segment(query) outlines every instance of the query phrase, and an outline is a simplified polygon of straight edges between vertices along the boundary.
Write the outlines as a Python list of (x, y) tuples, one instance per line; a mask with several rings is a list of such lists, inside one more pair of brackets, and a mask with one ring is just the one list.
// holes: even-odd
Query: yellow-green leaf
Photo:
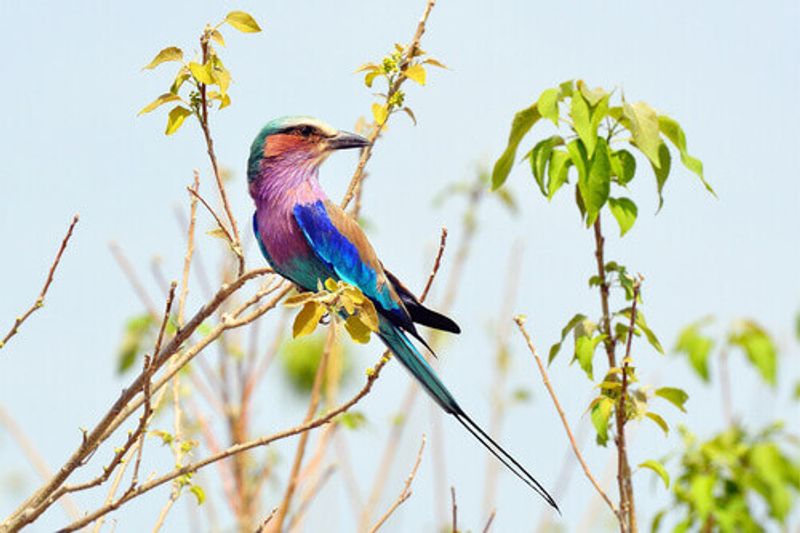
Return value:
[(361, 344), (365, 344), (369, 342), (371, 334), (371, 330), (363, 323), (359, 316), (355, 315), (350, 315), (345, 322), (345, 327), (352, 339)]
[(314, 331), (323, 315), (325, 314), (326, 308), (322, 305), (316, 302), (311, 301), (306, 303), (296, 317), (293, 324), (293, 337), (296, 338), (308, 335)]
[(524, 136), (528, 133), (533, 126), (541, 117), (536, 104), (535, 104), (515, 114), (509, 135), (507, 147), (495, 163), (492, 173), (492, 190), (496, 190), (503, 185), (507, 178), (515, 159), (516, 154), (519, 144)]
[(190, 488), (190, 492), (196, 497), (197, 505), (202, 505), (205, 501), (206, 498), (204, 490), (199, 485), (193, 484)]
[(221, 33), (216, 29), (212, 29), (210, 33), (210, 36), (212, 40), (213, 40), (217, 43), (222, 46), (226, 46), (224, 39)]
[(697, 175), (700, 179), (707, 190), (716, 196), (716, 194), (708, 182), (704, 178), (702, 161), (688, 154), (685, 134), (681, 126), (673, 119), (665, 115), (658, 115), (658, 121), (659, 129), (673, 144), (679, 151), (681, 160), (685, 167)]
[(299, 294), (293, 295), (287, 298), (284, 302), (284, 306), (289, 307), (293, 307), (303, 305), (314, 298), (315, 295), (313, 293), (305, 292)]
[(363, 323), (367, 327), (372, 331), (377, 332), (379, 327), (379, 320), (377, 312), (371, 300), (365, 299), (360, 308), (358, 316)]
[(426, 81), (426, 72), (424, 68), (421, 64), (415, 64), (406, 68), (404, 72), (405, 76), (421, 85), (425, 85)]
[(226, 232), (222, 228), (218, 227), (217, 228), (207, 231), (206, 234), (212, 237), (222, 239), (227, 241), (228, 240), (228, 236)]
[(630, 104), (624, 101), (623, 108), (623, 114), (629, 121), (631, 134), (636, 147), (644, 153), (655, 167), (660, 166), (659, 151), (659, 146), (661, 142), (659, 132), (659, 122), (657, 113), (645, 102), (640, 101), (636, 103)]
[(669, 427), (665, 420), (661, 416), (656, 413), (652, 412), (648, 412), (644, 415), (650, 419), (660, 427), (666, 436), (669, 432)]
[(588, 157), (592, 158), (598, 137), (595, 129), (593, 131), (589, 106), (579, 91), (573, 94), (571, 101), (570, 113), (573, 123), (573, 127), (586, 148)]
[(596, 431), (596, 440), (599, 445), (606, 446), (608, 439), (608, 424), (614, 404), (612, 399), (605, 396), (601, 396), (594, 402), (591, 408), (591, 419)]
[(177, 95), (179, 91), (184, 82), (192, 76), (188, 68), (184, 66), (182, 66), (172, 84), (170, 88), (170, 92)]
[(638, 465), (641, 468), (647, 468), (659, 475), (663, 482), (666, 489), (668, 489), (670, 485), (670, 479), (669, 475), (663, 465), (658, 461), (650, 459), (643, 462)]
[(551, 120), (554, 125), (558, 126), (559, 111), (558, 107), (558, 103), (560, 95), (560, 90), (555, 88), (550, 88), (542, 92), (537, 102), (537, 106), (542, 117)]
[(176, 61), (182, 61), (183, 57), (183, 53), (181, 49), (176, 47), (167, 47), (169, 48), (162, 49), (154, 58), (151, 62), (146, 65), (143, 69), (152, 69), (165, 62)]
[(245, 33), (251, 33), (260, 32), (261, 28), (252, 16), (245, 12), (241, 11), (232, 11), (226, 15), (225, 21), (234, 28)]
[(684, 405), (687, 400), (688, 400), (689, 396), (684, 390), (672, 387), (661, 387), (655, 391), (655, 395), (665, 399), (681, 410), (682, 412), (686, 412)]
[(377, 103), (372, 103), (371, 109), (374, 120), (376, 124), (381, 125), (385, 123), (388, 117), (388, 109), (386, 105), (381, 104)]
[(438, 60), (434, 58), (426, 58), (422, 63), (431, 65), (439, 68), (448, 69), (448, 67), (444, 64)]
[(328, 291), (333, 292), (337, 291), (339, 287), (339, 285), (335, 280), (331, 278), (327, 278), (324, 283), (324, 286)]
[(192, 75), (198, 82), (208, 85), (214, 84), (215, 82), (210, 64), (208, 63), (202, 65), (196, 62), (190, 62), (188, 65)]
[(609, 197), (608, 199), (609, 209), (616, 220), (620, 228), (620, 236), (624, 236), (630, 229), (633, 225), (636, 219), (638, 213), (638, 209), (635, 203), (631, 200), (625, 197), (617, 199)]
[(138, 112), (137, 116), (148, 113), (152, 111), (162, 105), (171, 101), (180, 100), (180, 97), (175, 94), (171, 93), (166, 93), (161, 95), (152, 102), (143, 108)]
[(182, 106), (178, 105), (170, 111), (165, 132), (166, 135), (171, 135), (177, 131), (181, 126), (186, 118), (193, 113), (190, 110)]
[(374, 82), (375, 78), (381, 75), (383, 73), (379, 70), (372, 70), (365, 75), (364, 81), (365, 85), (369, 88), (371, 88)]

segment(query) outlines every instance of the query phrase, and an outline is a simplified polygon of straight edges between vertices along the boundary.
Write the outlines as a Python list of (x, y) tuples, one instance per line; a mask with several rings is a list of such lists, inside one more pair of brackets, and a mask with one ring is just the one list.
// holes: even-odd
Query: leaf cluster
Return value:
[[(680, 472), (673, 486), (673, 502), (670, 508), (661, 511), (653, 518), (652, 531), (658, 530), (665, 514), (671, 511), (680, 515), (680, 522), (673, 531), (681, 532), (693, 530), (716, 530), (724, 532), (759, 532), (764, 530), (763, 525), (771, 521), (783, 527), (796, 502), (800, 486), (800, 461), (797, 457), (797, 443), (794, 444), (793, 458), (786, 448), (791, 439), (779, 423), (752, 435), (742, 427), (734, 426), (703, 442), (685, 428), (680, 428), (685, 449), (680, 461)], [(769, 516), (759, 520), (758, 509), (766, 509)]]
[[(149, 113), (167, 103), (180, 102), (169, 111), (165, 134), (170, 135), (176, 132), (182, 125), (188, 116), (195, 115), (200, 121), (204, 120), (203, 113), (207, 102), (218, 102), (220, 110), (232, 103), (228, 92), (232, 79), (231, 75), (220, 57), (215, 45), (225, 47), (225, 40), (219, 29), (226, 24), (243, 33), (261, 32), (261, 28), (252, 16), (242, 11), (230, 11), (223, 20), (214, 26), (208, 25), (204, 29), (200, 39), (202, 51), (201, 57), (185, 60), (183, 49), (173, 46), (162, 49), (143, 69), (151, 70), (166, 62), (177, 62), (181, 64), (168, 91), (162, 94), (139, 111), (139, 115)], [(188, 86), (188, 94), (184, 89)]]
[(638, 215), (637, 205), (624, 194), (635, 177), (637, 169), (636, 159), (628, 148), (640, 152), (652, 167), (656, 180), (660, 208), (663, 203), (663, 190), (671, 170), (672, 157), (666, 141), (670, 142), (677, 151), (684, 166), (696, 174), (709, 192), (714, 192), (704, 177), (702, 163), (688, 153), (685, 134), (678, 122), (668, 116), (657, 112), (646, 102), (629, 103), (621, 93), (618, 101), (612, 104), (613, 93), (601, 88), (590, 89), (586, 82), (569, 80), (556, 87), (543, 91), (536, 102), (514, 115), (506, 149), (493, 166), (492, 187), (495, 191), (504, 184), (512, 168), (520, 143), (536, 123), (542, 119), (551, 121), (560, 132), (535, 144), (522, 159), (528, 161), (539, 192), (549, 200), (566, 184), (574, 183), (576, 204), (587, 227), (591, 226), (606, 205), (617, 222), (622, 236), (630, 230)]
[(393, 50), (379, 61), (365, 63), (356, 70), (357, 73), (364, 72), (364, 85), (371, 89), (376, 80), (385, 80), (387, 91), (375, 94), (383, 99), (382, 103), (373, 103), (371, 109), (375, 125), (380, 127), (384, 126), (391, 114), (397, 111), (404, 111), (416, 125), (416, 120), (412, 109), (405, 105), (405, 93), (399, 88), (400, 82), (408, 78), (420, 85), (425, 85), (427, 80), (426, 65), (441, 68), (447, 68), (442, 62), (430, 56), (416, 45), (412, 48), (396, 43)]
[(324, 284), (320, 284), (318, 292), (305, 292), (287, 298), (285, 305), (289, 307), (302, 307), (300, 311), (296, 316), (293, 325), (293, 338), (301, 337), (312, 333), (324, 316), (342, 316), (345, 320), (345, 328), (353, 340), (362, 344), (369, 342), (371, 333), (378, 331), (379, 321), (377, 312), (372, 301), (363, 294), (358, 288), (343, 281), (338, 281), (328, 278)]

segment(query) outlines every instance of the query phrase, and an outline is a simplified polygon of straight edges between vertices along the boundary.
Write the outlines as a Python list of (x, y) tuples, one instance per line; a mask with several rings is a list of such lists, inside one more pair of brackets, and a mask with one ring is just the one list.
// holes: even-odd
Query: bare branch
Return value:
[(544, 366), (526, 329), (524, 328), (525, 318), (521, 316), (516, 316), (514, 320), (523, 336), (531, 353), (534, 357), (545, 385), (552, 400), (567, 434), (568, 439), (575, 455), (581, 465), (586, 476), (592, 484), (598, 493), (617, 517), (621, 520), (620, 513), (607, 495), (600, 486), (591, 472), (582, 455), (577, 445), (562, 408), (550, 381)]
[(452, 533), (458, 533), (457, 522), (457, 511), (456, 494), (455, 487), (451, 485), (451, 498), (452, 520)]
[[(374, 144), (382, 131), (386, 122), (376, 124), (368, 136), (370, 144), (362, 149), (359, 161), (340, 206), (344, 210), (352, 200), (357, 189), (361, 189), (360, 185), (364, 175), (364, 169), (371, 156)], [(425, 31), (428, 18), (435, 4), (435, 0), (427, 0), (423, 13), (419, 21), (414, 35), (409, 45), (405, 48), (402, 62), (398, 65), (401, 73), (415, 56), (420, 46), (421, 39)], [(390, 86), (386, 96), (387, 103), (399, 89), (407, 78), (403, 76), (398, 76), (394, 83)], [(353, 214), (357, 216), (359, 212)]]
[(57, 267), (73, 233), (74, 228), (80, 217), (76, 214), (73, 218), (68, 228), (66, 235), (62, 241), (55, 258), (51, 265), (43, 287), (33, 305), (29, 308), (20, 316), (16, 318), (14, 324), (5, 336), (0, 341), (0, 350), (4, 347), (13, 336), (17, 334), (20, 326), (36, 311), (44, 305), (45, 298), (50, 286), (53, 281), (55, 272)]
[(426, 442), (426, 438), (423, 433), (421, 443), (415, 462), (411, 471), (405, 482), (403, 489), (398, 497), (384, 514), (370, 530), (370, 533), (375, 533), (388, 519), (398, 507), (408, 499), (412, 495), (411, 486), (416, 474), (421, 461)]

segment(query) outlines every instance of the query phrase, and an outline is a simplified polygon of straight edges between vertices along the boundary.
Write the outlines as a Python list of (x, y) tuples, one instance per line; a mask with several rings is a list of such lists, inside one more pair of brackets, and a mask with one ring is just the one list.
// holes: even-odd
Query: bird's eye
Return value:
[(302, 136), (307, 137), (311, 136), (314, 132), (314, 128), (311, 126), (302, 126), (299, 130)]

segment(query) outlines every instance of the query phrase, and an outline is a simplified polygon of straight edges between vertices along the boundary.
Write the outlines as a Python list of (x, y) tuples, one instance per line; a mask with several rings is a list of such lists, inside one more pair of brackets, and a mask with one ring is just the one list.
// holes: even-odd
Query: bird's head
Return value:
[(351, 148), (360, 148), (368, 145), (370, 141), (356, 134), (338, 130), (319, 120), (310, 117), (288, 116), (272, 120), (263, 128), (252, 144), (248, 167), (249, 181), (253, 181), (261, 171), (262, 163), (266, 161), (278, 165), (316, 167), (320, 164), (335, 150)]

